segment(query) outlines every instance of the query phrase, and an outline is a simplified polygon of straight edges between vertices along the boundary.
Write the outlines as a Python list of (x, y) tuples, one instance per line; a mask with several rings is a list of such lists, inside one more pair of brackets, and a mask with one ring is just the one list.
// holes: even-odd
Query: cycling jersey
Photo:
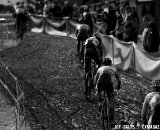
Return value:
[(77, 27), (77, 31), (76, 36), (78, 37), (82, 37), (80, 38), (85, 37), (85, 39), (89, 37), (90, 35), (91, 37), (91, 34), (89, 26), (85, 24), (84, 24), (82, 25), (81, 25)]
[(152, 117), (153, 111), (157, 103), (158, 105), (160, 102), (160, 93), (158, 92), (152, 92), (146, 95), (146, 96), (143, 104), (141, 116), (144, 121), (146, 121), (146, 119), (148, 111), (149, 109), (151, 111), (151, 115), (148, 121), (148, 124), (151, 124), (152, 122)]
[(97, 46), (99, 45), (99, 41), (94, 37), (90, 37), (86, 40), (85, 45), (86, 46), (88, 46), (92, 44), (96, 46)]
[(88, 30), (90, 30), (89, 26), (85, 24), (83, 24), (79, 26), (76, 28), (79, 30), (85, 29)]
[[(104, 80), (102, 79), (103, 82), (109, 82), (113, 83), (115, 75), (117, 72), (117, 71), (116, 67), (112, 65), (113, 66), (104, 66), (100, 67), (97, 71), (97, 78), (99, 79), (104, 77)], [(106, 74), (110, 74), (107, 76), (109, 78), (110, 75), (110, 80), (106, 78), (105, 77)]]

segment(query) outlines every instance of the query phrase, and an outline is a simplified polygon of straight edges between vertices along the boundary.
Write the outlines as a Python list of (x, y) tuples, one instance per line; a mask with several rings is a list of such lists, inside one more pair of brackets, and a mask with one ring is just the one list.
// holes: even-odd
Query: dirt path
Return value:
[[(3, 57), (2, 59), (10, 68), (14, 74), (19, 80), (19, 84), (25, 93), (25, 97), (26, 119), (30, 123), (30, 127), (34, 130), (72, 130), (76, 129), (87, 130), (101, 130), (102, 128), (101, 122), (97, 108), (98, 106), (96, 99), (91, 103), (86, 101), (83, 93), (84, 89), (84, 70), (79, 67), (78, 60), (76, 53), (76, 41), (70, 38), (56, 36), (52, 36), (40, 34), (29, 34), (18, 46), (11, 48), (7, 49), (0, 53)], [(123, 86), (117, 96), (118, 100), (116, 116), (116, 120), (120, 120), (125, 117), (119, 115), (119, 108), (121, 112), (125, 110), (130, 114), (125, 115), (127, 120), (131, 120), (133, 119), (138, 120), (140, 116), (140, 112), (142, 103), (145, 93), (145, 88), (146, 84), (142, 82), (138, 81), (126, 76), (123, 76)], [(13, 82), (9, 76), (5, 74), (4, 69), (1, 65), (0, 67), (0, 78), (7, 79), (7, 83), (12, 89)]]

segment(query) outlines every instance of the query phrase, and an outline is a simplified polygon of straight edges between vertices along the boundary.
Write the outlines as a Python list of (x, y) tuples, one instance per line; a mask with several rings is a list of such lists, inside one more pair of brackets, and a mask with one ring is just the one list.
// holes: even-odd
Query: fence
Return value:
[[(80, 27), (80, 23), (78, 21), (71, 19), (67, 17), (64, 18), (60, 20), (55, 20), (49, 17), (48, 17), (41, 15), (29, 15), (30, 23), (30, 28), (31, 32), (42, 33), (53, 35), (67, 36), (75, 38), (76, 30), (79, 25)], [(94, 32), (99, 28), (101, 24), (94, 24), (93, 31), (94, 29)]]
[[(15, 106), (10, 109), (9, 112), (5, 112), (11, 114), (11, 113), (15, 113), (15, 120), (14, 124), (11, 128), (11, 130), (16, 129), (16, 130), (20, 130), (20, 129), (25, 118), (25, 107), (24, 102), (25, 104), (25, 99), (24, 93), (21, 88), (19, 84), (19, 82), (17, 78), (11, 71), (4, 62), (0, 58), (0, 67), (3, 72), (1, 70), (0, 82), (1, 86), (5, 89), (6, 93), (5, 97), (6, 96), (11, 96), (11, 97), (13, 101)], [(0, 32), (1, 30), (0, 37), (0, 50), (2, 50), (9, 47), (18, 45), (17, 44), (17, 40), (15, 37), (15, 31), (13, 31), (13, 27), (15, 22), (14, 23), (14, 19), (11, 18), (10, 15), (4, 16), (0, 15)], [(14, 86), (10, 86), (11, 83)], [(21, 104), (23, 105), (20, 105)]]

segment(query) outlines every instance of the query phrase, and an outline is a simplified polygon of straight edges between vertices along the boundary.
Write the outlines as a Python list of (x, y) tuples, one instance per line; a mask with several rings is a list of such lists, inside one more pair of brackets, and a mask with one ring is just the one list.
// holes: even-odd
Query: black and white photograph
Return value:
[(160, 33), (160, 0), (0, 0), (0, 130), (160, 130)]

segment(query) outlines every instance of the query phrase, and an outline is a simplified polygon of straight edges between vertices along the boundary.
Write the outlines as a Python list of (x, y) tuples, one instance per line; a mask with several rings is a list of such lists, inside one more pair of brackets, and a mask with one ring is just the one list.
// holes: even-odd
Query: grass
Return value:
[[(2, 59), (6, 64), (18, 78), (21, 87), (25, 93), (26, 118), (30, 125), (32, 129), (52, 130), (77, 129), (82, 129), (101, 130), (102, 126), (98, 111), (98, 103), (95, 99), (92, 103), (86, 101), (83, 93), (84, 89), (84, 70), (79, 67), (77, 54), (76, 53), (76, 40), (67, 37), (51, 36), (42, 34), (28, 33), (24, 39), (24, 40), (20, 42), (18, 46), (11, 48), (6, 49), (0, 53), (0, 55), (3, 55)], [(121, 75), (123, 83), (122, 87), (120, 91), (116, 91), (116, 120), (117, 124), (120, 120), (126, 120), (130, 122), (135, 120), (138, 121), (140, 120), (140, 114), (143, 101), (146, 93), (150, 91), (148, 82), (122, 74)], [(6, 82), (11, 89), (15, 88), (14, 87), (14, 82), (9, 75), (5, 73), (4, 68), (0, 64), (0, 78), (7, 79)]]

